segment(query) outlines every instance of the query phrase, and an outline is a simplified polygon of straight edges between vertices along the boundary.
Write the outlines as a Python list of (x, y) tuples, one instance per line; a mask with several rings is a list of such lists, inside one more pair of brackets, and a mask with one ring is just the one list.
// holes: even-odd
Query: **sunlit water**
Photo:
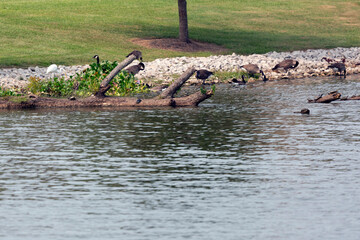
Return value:
[[(360, 76), (354, 76), (344, 80), (334, 78), (276, 82), (244, 87), (218, 86), (216, 95), (196, 108), (140, 110), (0, 111), (0, 239), (7, 239), (230, 239), (360, 239), (360, 101), (335, 102), (330, 104), (308, 104), (306, 98), (314, 98), (321, 93), (338, 90), (344, 95), (360, 94)], [(312, 111), (308, 116), (292, 113), (306, 107)]]

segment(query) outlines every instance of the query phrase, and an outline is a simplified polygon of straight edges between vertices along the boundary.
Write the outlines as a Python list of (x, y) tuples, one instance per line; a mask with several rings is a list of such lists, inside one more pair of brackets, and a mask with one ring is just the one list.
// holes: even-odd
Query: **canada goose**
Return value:
[(203, 80), (203, 83), (201, 84), (204, 84), (206, 79), (208, 79), (212, 74), (213, 76), (213, 72), (207, 71), (209, 70), (201, 69), (199, 70), (197, 70), (196, 73), (196, 78), (199, 79)]
[(328, 63), (335, 62), (340, 62), (345, 63), (346, 62), (346, 58), (347, 57), (343, 56), (340, 61), (336, 61), (335, 59), (324, 57), (321, 59), (321, 61), (324, 60), (328, 62)]
[(126, 56), (127, 57), (129, 57), (131, 55), (135, 55), (137, 60), (143, 61), (141, 60), (143, 60), (142, 57), (142, 53), (140, 51), (136, 50), (133, 51)]
[(160, 85), (162, 86), (158, 86), (150, 88), (151, 91), (155, 92), (159, 92), (163, 91), (169, 87), (168, 85)]
[(240, 66), (240, 68), (244, 68), (248, 73), (251, 77), (254, 77), (255, 74), (261, 73), (263, 77), (263, 80), (264, 82), (268, 80), (268, 79), (262, 70), (255, 64), (248, 64)]
[(137, 65), (134, 65), (129, 67), (126, 69), (125, 69), (129, 74), (136, 75), (140, 70), (144, 70), (145, 68), (145, 66), (142, 62)]
[(100, 60), (98, 55), (94, 55), (93, 58), (95, 58), (97, 61), (97, 65), (101, 64), (100, 63)]
[(330, 68), (334, 71), (336, 72), (337, 70), (340, 74), (341, 77), (341, 73), (342, 71), (344, 75), (343, 75), (345, 79), (346, 77), (346, 67), (344, 63), (340, 62), (335, 62), (337, 63), (334, 63), (328, 66), (328, 68)]
[(274, 71), (278, 69), (282, 69), (286, 71), (291, 68), (293, 69), (297, 67), (299, 64), (299, 62), (295, 60), (291, 59), (286, 59), (288, 60), (284, 60), (276, 65), (275, 66), (275, 67), (271, 69)]
[(300, 109), (302, 110), (298, 112), (293, 112), (295, 113), (308, 114), (310, 114), (310, 110), (306, 108), (302, 108), (304, 109)]
[(243, 81), (239, 81), (235, 78), (232, 79), (232, 82), (238, 85), (246, 85), (246, 82), (244, 78), (244, 75), (241, 76), (242, 80)]
[(336, 61), (335, 60), (330, 58), (324, 57), (321, 59), (321, 61), (324, 60), (329, 63), (332, 62)]

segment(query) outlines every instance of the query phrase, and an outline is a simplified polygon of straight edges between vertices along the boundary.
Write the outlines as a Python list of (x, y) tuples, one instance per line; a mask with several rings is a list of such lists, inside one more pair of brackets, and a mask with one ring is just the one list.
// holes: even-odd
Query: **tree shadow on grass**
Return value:
[[(235, 52), (241, 54), (251, 54), (256, 53), (260, 54), (272, 51), (286, 51), (303, 50), (311, 48), (329, 48), (340, 47), (336, 45), (334, 45), (340, 41), (333, 41), (338, 37), (319, 37), (304, 33), (302, 36), (285, 33), (257, 31), (248, 31), (240, 29), (232, 30), (217, 29), (213, 30), (207, 28), (191, 27), (190, 25), (189, 29), (190, 39), (202, 42), (212, 43), (225, 48), (230, 52)], [(135, 31), (131, 31), (126, 34), (134, 38), (142, 38), (146, 39), (153, 38), (178, 38), (178, 27), (153, 25), (151, 26), (139, 26)], [(346, 48), (351, 46), (342, 46)]]

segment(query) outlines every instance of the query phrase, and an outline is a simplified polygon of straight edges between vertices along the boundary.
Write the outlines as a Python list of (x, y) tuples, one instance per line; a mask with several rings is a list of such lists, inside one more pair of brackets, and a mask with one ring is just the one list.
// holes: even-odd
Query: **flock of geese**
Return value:
[[(278, 63), (270, 70), (279, 72), (281, 70), (286, 72), (291, 69), (295, 69), (299, 65), (299, 61), (292, 59), (286, 59)], [(336, 60), (324, 57), (322, 60), (326, 60), (328, 63), (332, 63), (327, 67), (335, 71), (340, 73), (340, 77), (343, 73), (344, 78), (346, 78), (346, 74), (345, 57), (340, 61), (336, 61)], [(255, 77), (256, 74), (261, 74), (263, 82), (265, 82), (269, 80), (261, 69), (260, 69), (258, 65), (254, 64), (246, 64), (239, 67), (246, 71), (250, 77)], [(205, 69), (197, 70), (196, 78), (202, 80), (204, 85), (206, 79), (215, 73), (209, 71)], [(242, 80), (240, 81), (235, 78), (231, 81), (236, 84), (245, 85), (246, 81), (244, 75), (241, 76)], [(359, 63), (355, 65), (360, 65)]]
[[(328, 69), (329, 68), (336, 72), (340, 72), (340, 76), (344, 76), (346, 79), (346, 68), (345, 64), (346, 60), (344, 56), (341, 61), (337, 61), (334, 59), (324, 57), (320, 60), (322, 61), (324, 60), (329, 63)], [(125, 69), (129, 74), (135, 75), (146, 68), (143, 62), (142, 54), (140, 51), (134, 50), (126, 56), (134, 55), (140, 62), (139, 64), (131, 66)], [(299, 65), (299, 61), (292, 59), (286, 59), (275, 65), (272, 69), (272, 71), (279, 71), (281, 70), (286, 72), (291, 69), (295, 69)], [(249, 77), (254, 77), (258, 74), (261, 74), (263, 82), (265, 82), (269, 80), (261, 69), (255, 64), (245, 64), (239, 67), (243, 69), (248, 73)], [(215, 73), (204, 69), (200, 69), (196, 71), (196, 76), (195, 76), (198, 80), (202, 80), (202, 84), (205, 85), (205, 80)], [(58, 69), (56, 64), (51, 64), (47, 69), (46, 73), (60, 73), (63, 69)], [(247, 84), (243, 74), (242, 76), (242, 80), (240, 81), (234, 78), (231, 82), (238, 84), (243, 85)], [(98, 55), (92, 57), (97, 60), (97, 65), (100, 65), (100, 59)], [(358, 62), (355, 66), (360, 65)]]

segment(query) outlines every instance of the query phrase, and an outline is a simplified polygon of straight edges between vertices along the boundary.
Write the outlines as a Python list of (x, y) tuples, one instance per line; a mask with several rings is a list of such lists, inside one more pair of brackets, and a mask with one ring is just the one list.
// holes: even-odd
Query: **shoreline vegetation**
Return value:
[[(207, 80), (208, 83), (226, 83), (235, 78), (240, 80), (242, 75), (247, 73), (241, 66), (249, 63), (256, 64), (262, 69), (270, 81), (282, 79), (295, 79), (322, 76), (338, 75), (338, 73), (327, 67), (331, 64), (323, 60), (324, 57), (333, 59), (339, 63), (344, 57), (347, 73), (348, 75), (360, 73), (360, 48), (352, 47), (354, 48), (316, 49), (311, 49), (304, 51), (282, 52), (270, 52), (265, 54), (239, 55), (234, 53), (230, 55), (217, 55), (206, 57), (182, 57), (157, 59), (150, 62), (143, 62), (146, 68), (134, 77), (143, 83), (154, 87), (168, 84), (178, 77), (189, 68), (193, 67), (196, 69), (207, 69), (213, 71), (214, 75)], [(48, 79), (53, 75), (46, 74), (46, 68), (37, 67), (19, 68), (6, 68), (0, 69), (0, 85), (3, 89), (22, 88), (29, 84), (29, 79)], [(83, 72), (95, 63), (88, 65), (58, 66), (64, 70), (55, 77), (67, 79)], [(299, 61), (299, 65), (295, 69), (291, 69), (287, 71), (272, 71), (272, 68), (278, 63), (285, 59), (294, 59)], [(193, 75), (187, 82), (187, 84), (200, 84), (199, 80)], [(251, 78), (247, 77), (247, 82), (250, 83), (262, 79), (257, 77)], [(140, 62), (136, 59), (132, 65), (136, 65)]]
[[(157, 96), (151, 98), (135, 97), (130, 98), (116, 97), (112, 94), (107, 97), (106, 92), (117, 92), (121, 95), (140, 85), (135, 86), (133, 75), (127, 72), (122, 70), (135, 60), (142, 60), (141, 52), (137, 51), (132, 51), (122, 62), (109, 65), (98, 62), (94, 64), (75, 79), (71, 77), (67, 80), (60, 81), (57, 77), (46, 82), (40, 80), (34, 82), (32, 88), (26, 87), (15, 92), (9, 91), (3, 91), (0, 87), (0, 92), (3, 96), (0, 99), (0, 109), (5, 109), (9, 110), (16, 109), (62, 108), (68, 108), (72, 109), (79, 108), (100, 108), (109, 107), (114, 108), (118, 107), (123, 108), (137, 108), (190, 107), (198, 106), (199, 103), (211, 97), (216, 90), (213, 86), (210, 91), (203, 88), (198, 91), (189, 95), (177, 97), (175, 95), (183, 85), (196, 71), (193, 67), (188, 69), (164, 91), (159, 91)], [(90, 94), (84, 97), (78, 98), (79, 89), (81, 92), (85, 91)], [(47, 72), (51, 69), (55, 71), (56, 66), (52, 65)], [(118, 80), (118, 73), (124, 75)], [(124, 88), (121, 86), (125, 84), (129, 86)], [(30, 94), (25, 92), (30, 89)], [(87, 80), (90, 80), (90, 86)]]
[[(262, 55), (257, 55), (242, 56), (234, 54), (230, 55), (222, 55), (198, 58), (188, 58), (184, 57), (169, 59), (158, 59), (152, 62), (144, 62), (144, 65), (162, 66), (167, 63), (179, 62), (169, 67), (166, 72), (172, 71), (172, 75), (169, 81), (164, 80), (160, 82), (152, 81), (142, 76), (139, 81), (131, 74), (122, 70), (141, 60), (141, 55), (129, 54), (127, 58), (120, 63), (107, 61), (92, 63), (90, 67), (80, 66), (81, 71), (75, 77), (71, 76), (66, 79), (66, 72), (61, 76), (53, 78), (43, 79), (38, 76), (30, 76), (30, 82), (21, 87), (14, 87), (13, 91), (6, 88), (0, 87), (0, 109), (70, 108), (99, 107), (126, 108), (183, 107), (197, 106), (201, 102), (212, 96), (215, 92), (215, 85), (211, 86), (211, 90), (207, 90), (195, 72), (201, 68), (208, 67), (212, 70), (208, 64), (215, 64), (219, 70), (213, 73), (214, 77), (207, 82), (211, 84), (240, 82), (236, 79), (247, 77), (247, 83), (261, 81), (259, 75), (250, 78), (250, 73), (246, 73), (242, 66), (249, 63), (257, 63), (267, 76), (266, 81), (273, 81), (279, 79), (293, 79), (319, 76), (336, 75), (338, 71), (329, 68), (330, 63), (325, 60), (330, 60), (340, 64), (345, 63), (348, 74), (355, 74), (360, 72), (359, 48), (338, 48), (329, 50), (312, 50), (277, 53), (273, 52)], [(175, 96), (178, 91), (185, 83), (200, 86), (197, 92), (184, 96)], [(279, 71), (274, 71), (276, 65), (285, 59), (297, 59), (290, 62), (296, 62), (294, 69)], [(311, 102), (331, 102), (339, 99), (341, 94), (330, 92), (325, 98), (316, 98)], [(153, 78), (154, 71), (162, 73), (161, 69), (155, 67), (146, 73)], [(156, 90), (157, 95), (149, 99), (148, 88)], [(354, 96), (343, 100), (358, 100), (360, 96)], [(37, 73), (42, 69), (37, 67), (37, 71), (29, 68), (28, 71)], [(181, 75), (174, 74), (174, 70), (183, 71)], [(166, 90), (162, 91), (165, 82), (167, 86)], [(219, 71), (229, 68), (233, 71)], [(214, 59), (223, 59), (220, 63)], [(339, 72), (340, 78), (345, 78)], [(111, 95), (104, 95), (107, 91)], [(24, 83), (27, 80), (18, 80)]]
[[(296, 79), (320, 76), (338, 75), (338, 70), (329, 68), (329, 63), (322, 58), (345, 63), (347, 74), (355, 74), (360, 72), (360, 48), (355, 46), (360, 46), (360, 3), (356, 1), (315, 0), (310, 2), (277, 0), (273, 1), (265, 1), (259, 0), (245, 1), (230, 0), (207, 2), (196, 0), (188, 2), (188, 15), (190, 38), (193, 44), (184, 46), (175, 41), (178, 35), (178, 10), (175, 2), (158, 0), (121, 1), (111, 0), (105, 2), (88, 0), (56, 0), (48, 2), (38, 1), (5, 0), (0, 3), (0, 29), (2, 33), (0, 39), (0, 95), (11, 95), (11, 88), (22, 94), (48, 95), (52, 97), (64, 97), (78, 91), (76, 97), (87, 97), (97, 89), (99, 82), (107, 73), (92, 68), (93, 74), (88, 72), (93, 63), (91, 56), (99, 55), (102, 61), (107, 60), (109, 64), (123, 60), (131, 48), (143, 52), (144, 66), (139, 71), (134, 78), (123, 75), (112, 83), (111, 90), (116, 96), (126, 96), (130, 85), (139, 93), (145, 92), (142, 86), (160, 87), (171, 84), (190, 68), (208, 70), (215, 73), (206, 81), (210, 84), (243, 81), (248, 83), (255, 82), (261, 78), (260, 74), (247, 74), (241, 66), (249, 64), (256, 64), (269, 81), (281, 79)], [(274, 66), (280, 62), (289, 59), (297, 60), (296, 68), (287, 70), (273, 71)], [(50, 74), (46, 73), (46, 66), (55, 64), (63, 71)], [(185, 84), (200, 84), (194, 73)], [(37, 92), (29, 91), (29, 82)], [(53, 95), (53, 89), (63, 89)], [(139, 64), (138, 59), (132, 64)], [(78, 89), (84, 90), (80, 95)]]

